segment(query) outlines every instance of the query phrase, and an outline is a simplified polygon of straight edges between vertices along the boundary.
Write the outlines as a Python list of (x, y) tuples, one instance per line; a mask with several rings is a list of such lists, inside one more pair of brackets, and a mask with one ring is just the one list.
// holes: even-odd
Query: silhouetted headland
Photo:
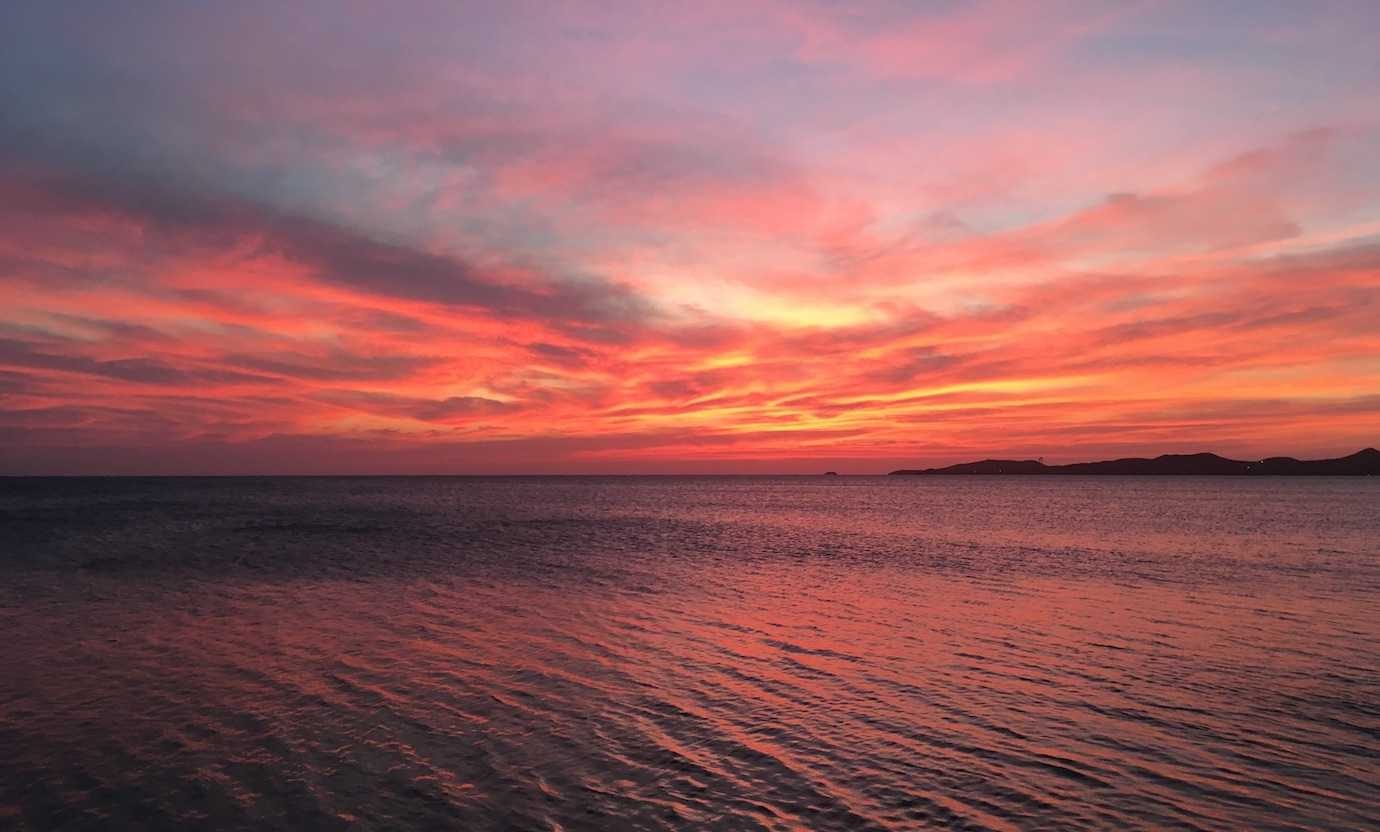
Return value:
[(991, 459), (936, 468), (895, 470), (891, 475), (1104, 475), (1321, 476), (1380, 476), (1380, 450), (1367, 448), (1347, 456), (1333, 459), (1301, 460), (1289, 457), (1274, 457), (1249, 461), (1230, 459), (1211, 453), (1161, 455), (1154, 458), (1134, 458), (1056, 465), (1047, 465), (1037, 460), (1001, 460)]

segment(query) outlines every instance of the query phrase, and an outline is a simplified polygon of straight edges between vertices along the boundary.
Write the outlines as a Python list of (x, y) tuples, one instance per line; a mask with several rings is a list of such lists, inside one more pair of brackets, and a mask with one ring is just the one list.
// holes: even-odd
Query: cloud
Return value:
[(12, 212), (46, 212), (54, 223), (75, 222), (90, 216), (114, 216), (133, 223), (168, 249), (213, 254), (250, 244), (254, 253), (279, 257), (308, 269), (313, 278), (375, 295), (480, 309), (497, 316), (568, 321), (577, 326), (616, 325), (654, 317), (654, 307), (625, 286), (590, 277), (552, 278), (510, 270), (510, 276), (528, 279), (525, 285), (501, 279), (455, 257), (439, 255), (408, 246), (375, 240), (354, 231), (305, 218), (282, 215), (232, 198), (214, 198), (176, 192), (152, 185), (59, 175), (43, 177), (12, 173), (4, 184)]
[(441, 399), (429, 399), (358, 390), (326, 390), (315, 395), (317, 400), (339, 406), (376, 414), (428, 422), (448, 423), (469, 421), (481, 417), (492, 417), (521, 410), (520, 404), (478, 396), (454, 396)]
[(360, 5), (160, 4), (68, 14), (32, 3), (8, 17), (0, 46), (0, 470), (77, 470), (97, 458), (128, 471), (155, 459), (169, 471), (758, 470), (772, 462), (871, 470), (988, 454), (1168, 450), (1189, 436), (1249, 451), (1329, 454), (1376, 442), (1368, 397), (1380, 386), (1380, 231), (1373, 19), (1339, 12), (1337, 25), (1298, 28), (1296, 16), (1265, 8), (1245, 30), (1224, 11), (1143, 3), (1116, 9), (1074, 1), (1034, 10), (1009, 4), (751, 2), (689, 6), (420, 4), (388, 15)]
[(181, 368), (157, 359), (145, 358), (131, 358), (99, 360), (83, 356), (39, 351), (28, 343), (12, 339), (0, 339), (0, 364), (16, 367), (49, 370), (95, 376), (116, 380), (149, 385), (168, 385), (260, 383), (270, 380), (261, 375), (214, 368)]
[(406, 378), (419, 370), (440, 363), (436, 357), (396, 355), (363, 355), (337, 350), (323, 355), (300, 354), (268, 356), (229, 354), (222, 357), (223, 362), (265, 373), (315, 381), (372, 380)]

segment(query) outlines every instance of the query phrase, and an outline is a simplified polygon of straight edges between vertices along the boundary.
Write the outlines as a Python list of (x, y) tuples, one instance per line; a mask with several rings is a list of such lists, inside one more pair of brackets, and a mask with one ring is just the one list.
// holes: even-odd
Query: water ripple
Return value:
[[(1380, 621), (1374, 614), (1380, 583), (1380, 487), (1362, 482), (1212, 482), (904, 482), (695, 479), (0, 481), (0, 516), (10, 534), (0, 568), (0, 826), (21, 829), (187, 828), (294, 829), (770, 830), (1380, 828)], [(1062, 524), (1059, 504), (1078, 505), (1077, 523)]]

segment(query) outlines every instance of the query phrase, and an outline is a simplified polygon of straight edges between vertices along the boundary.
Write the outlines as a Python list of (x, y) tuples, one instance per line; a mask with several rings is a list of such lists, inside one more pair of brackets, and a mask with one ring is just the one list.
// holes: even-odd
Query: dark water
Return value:
[(1380, 825), (1380, 481), (1317, 479), (536, 478), (532, 479), (0, 480), (0, 828), (485, 829), (1359, 829)]

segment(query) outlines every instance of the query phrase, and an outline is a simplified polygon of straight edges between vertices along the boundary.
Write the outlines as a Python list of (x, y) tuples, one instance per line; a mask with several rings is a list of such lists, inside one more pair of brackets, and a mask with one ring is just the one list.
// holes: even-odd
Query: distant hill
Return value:
[(1380, 476), (1380, 450), (1368, 448), (1345, 457), (1333, 459), (1301, 460), (1288, 457), (1274, 457), (1250, 461), (1234, 460), (1210, 453), (1176, 455), (1168, 454), (1150, 458), (1134, 458), (1060, 465), (1047, 465), (1037, 460), (999, 460), (991, 459), (936, 468), (895, 470), (890, 475), (1176, 475), (1285, 476)]

